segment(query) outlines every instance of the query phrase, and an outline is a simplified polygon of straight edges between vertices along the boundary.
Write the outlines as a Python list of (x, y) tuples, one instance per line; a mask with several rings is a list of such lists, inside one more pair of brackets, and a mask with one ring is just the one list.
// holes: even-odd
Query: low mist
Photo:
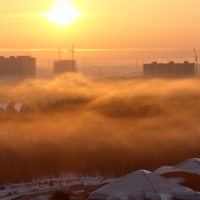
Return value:
[(14, 102), (27, 104), (30, 108), (25, 112), (13, 112), (0, 110), (0, 184), (10, 182), (14, 183), (24, 181), (30, 181), (34, 178), (40, 178), (58, 176), (66, 172), (72, 172), (80, 176), (94, 176), (99, 175), (107, 177), (119, 177), (135, 170), (143, 169), (154, 170), (163, 165), (173, 165), (193, 157), (199, 157), (200, 153), (199, 141), (200, 137), (200, 79), (171, 80), (151, 79), (107, 80), (89, 80), (78, 74), (66, 74), (55, 77), (51, 80), (28, 80), (15, 86), (1, 85), (0, 96), (0, 103)]

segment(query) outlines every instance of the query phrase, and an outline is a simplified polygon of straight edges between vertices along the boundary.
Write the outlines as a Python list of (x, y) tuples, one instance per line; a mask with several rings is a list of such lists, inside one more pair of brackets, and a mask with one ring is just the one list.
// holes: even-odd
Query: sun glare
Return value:
[(57, 24), (61, 25), (65, 25), (69, 24), (77, 19), (80, 15), (79, 11), (78, 13), (77, 11), (73, 5), (66, 1), (62, 0), (61, 0), (57, 2), (56, 2), (49, 13), (46, 13), (46, 15), (50, 21), (51, 21)]

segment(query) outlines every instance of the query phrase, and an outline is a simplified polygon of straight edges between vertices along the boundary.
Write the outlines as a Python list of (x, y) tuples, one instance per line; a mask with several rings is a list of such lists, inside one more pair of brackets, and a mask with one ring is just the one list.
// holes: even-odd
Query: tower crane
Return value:
[(55, 53), (53, 54), (58, 53), (59, 57), (58, 56), (60, 62), (61, 57), (61, 53), (63, 53), (61, 50), (60, 46), (58, 50), (59, 51), (42, 51), (40, 52), (51, 53)]
[(96, 66), (99, 70), (102, 76), (103, 79), (104, 77), (104, 75), (102, 69), (98, 66)]
[(74, 54), (75, 50), (74, 52), (74, 46), (72, 44), (72, 49), (68, 50), (69, 51), (72, 53), (72, 60), (74, 60)]
[(31, 58), (31, 53), (30, 55), (29, 51), (26, 51), (27, 56), (30, 56)]
[(198, 57), (195, 49), (194, 47), (195, 60), (195, 66), (196, 64), (195, 69), (195, 73), (197, 77), (198, 75)]
[(60, 60), (61, 52), (61, 48), (59, 46), (59, 51), (57, 52), (59, 55), (59, 62)]

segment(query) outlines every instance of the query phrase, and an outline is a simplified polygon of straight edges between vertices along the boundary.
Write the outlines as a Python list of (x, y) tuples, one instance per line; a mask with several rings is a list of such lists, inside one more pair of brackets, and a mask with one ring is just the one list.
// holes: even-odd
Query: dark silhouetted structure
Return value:
[(36, 78), (36, 58), (35, 58), (28, 56), (16, 56), (18, 57), (13, 56), (6, 58), (2, 56), (0, 56), (0, 80), (4, 82), (19, 82), (29, 78), (33, 79)]
[(55, 74), (59, 73), (72, 72), (77, 72), (76, 61), (77, 60), (59, 60), (61, 61), (56, 61), (54, 64), (54, 72)]
[(53, 195), (48, 199), (53, 200), (69, 200), (70, 198), (70, 194), (67, 193), (63, 191), (58, 191), (60, 190), (56, 191), (55, 191)]
[(143, 73), (144, 77), (150, 77), (167, 78), (187, 78), (195, 76), (195, 63), (189, 63), (188, 61), (184, 61), (184, 63), (174, 63), (172, 60), (171, 62), (164, 64), (166, 63), (161, 63), (153, 62), (150, 64), (144, 64), (143, 67)]

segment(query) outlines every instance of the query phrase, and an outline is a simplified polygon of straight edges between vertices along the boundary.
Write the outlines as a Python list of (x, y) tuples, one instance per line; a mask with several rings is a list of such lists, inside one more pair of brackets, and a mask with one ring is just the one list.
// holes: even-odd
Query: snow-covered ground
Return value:
[(114, 181), (111, 183), (99, 188), (92, 193), (90, 195), (88, 199), (89, 200), (138, 200), (145, 199), (141, 194), (145, 195), (146, 199), (155, 200), (161, 200), (159, 199), (166, 200), (181, 200), (185, 199), (189, 200), (200, 200), (200, 193), (192, 190), (192, 189), (182, 186), (170, 180), (165, 178), (146, 170), (138, 170), (127, 175), (118, 180)]
[[(63, 188), (69, 188), (72, 186), (85, 185), (100, 185), (104, 183), (112, 181), (111, 179), (106, 179), (102, 177), (83, 177), (85, 178), (65, 179), (59, 179), (61, 178), (55, 179), (50, 179), (38, 181), (31, 182), (29, 183), (9, 184), (0, 185), (0, 199), (5, 199), (3, 198), (11, 196), (16, 195), (22, 194), (20, 195), (27, 194), (28, 194), (32, 192), (43, 191), (53, 190)], [(42, 200), (47, 198), (48, 200), (47, 196), (49, 197), (49, 195), (44, 195), (42, 196), (36, 197), (31, 200)], [(11, 198), (4, 198), (6, 199), (10, 199)]]
[(43, 195), (41, 196), (36, 197), (34, 198), (29, 199), (31, 200), (48, 200), (48, 198), (52, 195)]
[(177, 184), (186, 181), (183, 177), (173, 177), (169, 179), (166, 179), (158, 175), (166, 172), (183, 171), (188, 173), (195, 174), (199, 176), (200, 172), (200, 159), (194, 158), (183, 162), (175, 166), (169, 167), (162, 167), (158, 169), (153, 173), (149, 171), (144, 170), (140, 170), (127, 175), (121, 178), (117, 179), (106, 179), (102, 177), (88, 177), (78, 178), (73, 174), (69, 173), (65, 173), (61, 174), (60, 178), (40, 180), (28, 183), (10, 184), (11, 183), (0, 185), (0, 200), (11, 200), (14, 198), (19, 197), (24, 200), (46, 200), (57, 190), (63, 190), (68, 189), (76, 195), (78, 190), (81, 194), (81, 190), (88, 188), (87, 186), (97, 186), (101, 185), (105, 183), (111, 183), (96, 190), (90, 194), (89, 199), (103, 199), (103, 195), (105, 200), (132, 199), (140, 199), (143, 193), (148, 197), (153, 200), (162, 199), (191, 199), (200, 200), (200, 192), (197, 192), (189, 188)]

